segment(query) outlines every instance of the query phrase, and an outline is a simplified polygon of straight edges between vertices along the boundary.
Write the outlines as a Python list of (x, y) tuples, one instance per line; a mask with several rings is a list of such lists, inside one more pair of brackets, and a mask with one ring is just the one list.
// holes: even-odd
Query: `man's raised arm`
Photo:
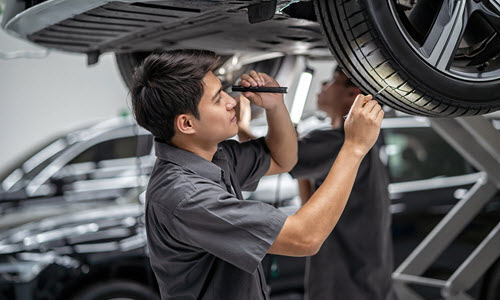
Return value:
[[(282, 94), (270, 93), (260, 93), (244, 92), (243, 95), (256, 105), (264, 108), (266, 112), (266, 116), (268, 124), (268, 132), (265, 138), (266, 143), (270, 151), (271, 157), (271, 163), (266, 175), (278, 174), (288, 172), (294, 167), (297, 162), (297, 136), (293, 125), (290, 119), (289, 114), (284, 102), (284, 98)], [(245, 74), (241, 77), (240, 85), (247, 87), (252, 86), (262, 86), (277, 87), (280, 85), (272, 78), (264, 73), (258, 73), (252, 70), (249, 75)]]
[(293, 215), (287, 218), (279, 235), (267, 253), (291, 256), (309, 256), (317, 253), (324, 241), (332, 231), (340, 217), (348, 199), (361, 161), (374, 144), (379, 134), (384, 113), (378, 103), (369, 96), (358, 95), (345, 122), (345, 142), (324, 182), (305, 204)]

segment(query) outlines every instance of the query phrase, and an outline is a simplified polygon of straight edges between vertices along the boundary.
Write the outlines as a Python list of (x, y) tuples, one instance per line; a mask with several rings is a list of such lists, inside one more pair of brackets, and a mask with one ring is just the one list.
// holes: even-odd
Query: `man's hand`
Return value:
[[(271, 110), (275, 108), (280, 104), (284, 102), (284, 98), (282, 94), (276, 93), (262, 93), (244, 92), (243, 95), (256, 105), (263, 108), (267, 110)], [(248, 74), (243, 74), (239, 83), (240, 86), (248, 87), (252, 86), (257, 87), (257, 86), (276, 87), (280, 86), (275, 79), (264, 73), (258, 73), (253, 70)]]
[(374, 145), (378, 137), (384, 113), (377, 101), (373, 100), (371, 95), (366, 96), (358, 95), (353, 104), (344, 125), (345, 135), (345, 141), (344, 145), (348, 147), (357, 154), (364, 156)]
[[(265, 109), (268, 126), (268, 131), (265, 140), (266, 144), (269, 149), (271, 156), (270, 166), (265, 175), (271, 175), (289, 172), (297, 162), (297, 138), (295, 130), (284, 102), (284, 98), (282, 94), (274, 93), (262, 93), (244, 92), (243, 95), (256, 105)], [(246, 87), (254, 86), (279, 87), (279, 84), (272, 78), (266, 74), (262, 73), (258, 73), (253, 70), (248, 74), (243, 74), (241, 77), (240, 85)], [(239, 136), (241, 140), (245, 140), (251, 136), (244, 137), (244, 132), (239, 132)]]

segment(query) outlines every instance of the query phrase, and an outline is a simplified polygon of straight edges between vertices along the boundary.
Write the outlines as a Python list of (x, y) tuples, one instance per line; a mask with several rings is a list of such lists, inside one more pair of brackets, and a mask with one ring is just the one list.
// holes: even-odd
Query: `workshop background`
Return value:
[[(137, 266), (149, 266), (142, 215), (144, 199), (142, 192), (152, 166), (151, 138), (128, 121), (103, 129), (103, 136), (126, 129), (130, 135), (97, 142), (98, 147), (90, 147), (72, 159), (50, 178), (47, 185), (40, 184), (23, 199), (19, 195), (23, 189), (4, 194), (5, 198), (13, 196), (6, 208), (0, 208), (0, 225), (20, 224), (24, 230), (0, 230), (0, 275), (0, 295), (15, 295), (20, 299), (31, 291), (36, 299), (51, 299), (63, 289), (66, 294), (83, 288), (83, 293), (94, 290), (93, 284), (107, 282), (112, 289), (134, 288), (130, 280), (141, 283), (148, 293), (156, 288), (150, 269)], [(16, 38), (0, 29), (0, 140), (0, 174), (5, 172), (41, 145), (57, 137), (105, 120), (130, 114), (128, 89), (122, 79), (113, 53), (102, 53), (97, 64), (88, 67), (86, 55), (46, 49)], [(446, 142), (427, 119), (388, 111), (382, 129), (391, 179), (390, 191), (396, 268), (411, 253), (437, 223), (462, 199), (483, 182), (484, 175)], [(492, 188), (492, 200), (480, 210), (478, 218), (466, 227), (455, 243), (444, 251), (423, 275), (431, 281), (422, 281), (431, 285), (416, 290), (426, 299), (441, 299), (444, 295), (438, 287), (444, 283), (500, 220), (500, 194)], [(293, 72), (295, 82), (279, 82), (289, 88), (287, 104), (292, 102), (300, 73), (310, 67), (314, 72), (304, 111), (304, 117), (316, 115), (321, 118), (307, 118), (297, 126), (300, 133), (329, 123), (316, 110), (316, 97), (322, 82), (330, 78), (336, 63), (331, 56), (318, 60), (299, 61)], [(266, 259), (266, 270), (270, 270), (271, 296), (273, 300), (303, 299), (304, 258), (289, 258), (268, 255)], [(291, 212), (299, 206), (296, 182), (287, 174), (263, 178), (257, 191), (244, 195)], [(500, 293), (500, 262), (496, 261), (469, 291), (474, 299), (498, 300)], [(35, 217), (37, 213), (53, 214), (48, 222), (24, 222), (22, 218)], [(265, 119), (252, 123), (255, 135), (266, 134)], [(496, 130), (500, 128), (500, 111), (487, 116)], [(85, 156), (89, 153), (107, 158), (93, 162)], [(128, 152), (114, 151), (130, 140)], [(20, 210), (16, 211), (16, 199), (21, 199)], [(50, 256), (54, 248), (61, 256)], [(139, 155), (141, 142), (147, 145)], [(101, 264), (89, 264), (95, 257)], [(402, 276), (403, 280), (423, 279)], [(118, 279), (125, 281), (115, 286)], [(80, 229), (87, 232), (75, 234)], [(58, 225), (50, 228), (50, 222)], [(20, 253), (32, 251), (41, 253)]]

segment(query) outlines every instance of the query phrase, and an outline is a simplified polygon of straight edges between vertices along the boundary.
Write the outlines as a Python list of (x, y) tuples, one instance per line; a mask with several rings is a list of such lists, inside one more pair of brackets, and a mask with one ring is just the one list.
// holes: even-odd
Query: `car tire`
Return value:
[(488, 81), (478, 81), (456, 78), (439, 70), (430, 64), (418, 54), (405, 37), (394, 14), (394, 7), (386, 0), (314, 0), (316, 14), (331, 51), (348, 76), (352, 78), (367, 93), (373, 94), (388, 85), (378, 98), (382, 102), (400, 111), (415, 115), (455, 117), (459, 116), (483, 114), (500, 109), (500, 78), (496, 77)]
[(121, 76), (126, 85), (129, 89), (133, 86), (133, 76), (135, 68), (152, 52), (131, 52), (129, 53), (116, 53), (115, 56), (118, 68)]
[(144, 300), (159, 300), (160, 298), (152, 289), (140, 283), (129, 281), (120, 280), (118, 281), (112, 281), (96, 284), (85, 288), (76, 295), (72, 300), (106, 300), (117, 299)]

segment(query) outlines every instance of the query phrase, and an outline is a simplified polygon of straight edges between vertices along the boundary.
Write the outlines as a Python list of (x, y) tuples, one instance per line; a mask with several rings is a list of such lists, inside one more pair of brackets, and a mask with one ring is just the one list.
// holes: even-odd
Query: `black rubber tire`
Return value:
[(75, 300), (109, 300), (117, 298), (136, 300), (160, 300), (160, 297), (156, 293), (156, 292), (146, 286), (136, 282), (120, 280), (110, 281), (96, 284), (85, 288), (72, 298)]
[(132, 86), (133, 80), (132, 82), (133, 75), (135, 68), (152, 52), (132, 52), (130, 53), (115, 53), (115, 56), (118, 68), (122, 78), (129, 90)]
[[(115, 55), (118, 67), (123, 80), (128, 88), (132, 88), (132, 79), (135, 67), (152, 52), (133, 52), (131, 53), (116, 53)], [(254, 70), (265, 73), (273, 77), (275, 77), (286, 57), (279, 57), (250, 64), (239, 70), (234, 74), (233, 78), (239, 78), (243, 73), (248, 72), (253, 69)], [(231, 82), (223, 82), (223, 90), (234, 83)], [(225, 56), (221, 58), (223, 61), (231, 57), (232, 56)]]
[(492, 81), (480, 83), (452, 78), (428, 65), (416, 54), (406, 42), (391, 14), (387, 0), (313, 0), (318, 20), (332, 52), (349, 77), (361, 87), (365, 93), (373, 94), (388, 84), (398, 91), (387, 89), (376, 99), (400, 111), (416, 115), (450, 117), (483, 114), (500, 109), (500, 79)]

